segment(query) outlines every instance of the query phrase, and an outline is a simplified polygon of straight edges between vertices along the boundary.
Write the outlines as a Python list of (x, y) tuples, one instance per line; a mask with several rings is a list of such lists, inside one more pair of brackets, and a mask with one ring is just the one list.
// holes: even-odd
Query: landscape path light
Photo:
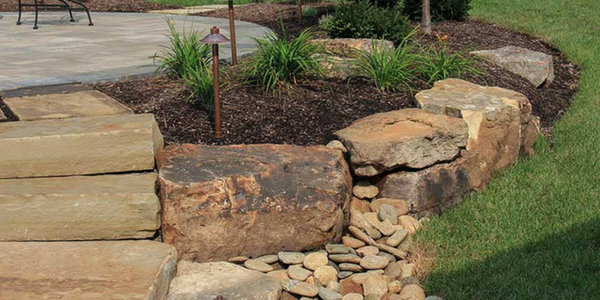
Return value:
[(228, 2), (229, 17), (230, 31), (231, 49), (232, 61), (232, 65), (237, 65), (237, 48), (236, 43), (235, 28), (234, 9), (233, 0), (223, 0)]
[(203, 38), (201, 41), (203, 43), (212, 45), (212, 53), (213, 55), (212, 60), (213, 82), (214, 104), (214, 117), (215, 121), (214, 140), (218, 143), (222, 142), (221, 117), (221, 108), (219, 86), (219, 55), (218, 44), (225, 43), (229, 41), (229, 40), (219, 32), (219, 27), (213, 26), (210, 31), (210, 34)]

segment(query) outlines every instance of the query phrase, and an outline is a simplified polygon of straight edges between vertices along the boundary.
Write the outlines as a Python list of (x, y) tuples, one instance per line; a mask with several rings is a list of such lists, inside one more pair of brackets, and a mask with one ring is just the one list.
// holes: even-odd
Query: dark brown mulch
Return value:
[[(334, 13), (337, 3), (332, 2), (312, 3), (305, 2), (304, 7), (314, 7), (317, 11), (317, 15), (311, 18), (305, 17), (300, 23), (298, 20), (298, 13), (297, 5), (292, 3), (255, 3), (237, 7), (234, 9), (235, 13), (235, 19), (259, 24), (270, 28), (276, 32), (281, 34), (281, 21), (283, 21), (287, 32), (294, 36), (302, 30), (308, 27), (314, 27), (318, 25), (318, 20), (322, 15)], [(196, 15), (222, 18), (228, 18), (228, 9), (215, 10), (215, 11), (200, 13)], [(317, 35), (323, 34), (317, 31)]]
[[(146, 12), (152, 10), (171, 9), (180, 7), (176, 5), (168, 5), (142, 0), (83, 0), (82, 2), (93, 12)], [(7, 12), (18, 11), (18, 0), (0, 0), (0, 12)], [(61, 4), (58, 0), (44, 0), (48, 4)], [(33, 4), (33, 0), (23, 0), (24, 2)], [(32, 8), (31, 8), (24, 9), (31, 12)]]

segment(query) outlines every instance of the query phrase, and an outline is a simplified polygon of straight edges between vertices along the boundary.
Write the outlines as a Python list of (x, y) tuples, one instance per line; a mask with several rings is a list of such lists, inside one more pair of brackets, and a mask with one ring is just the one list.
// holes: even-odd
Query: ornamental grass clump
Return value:
[(167, 19), (169, 31), (168, 37), (170, 42), (169, 46), (163, 46), (163, 50), (159, 53), (155, 54), (153, 58), (159, 62), (157, 72), (163, 72), (172, 78), (187, 78), (189, 72), (202, 72), (208, 67), (211, 53), (211, 45), (200, 43), (201, 37), (200, 32), (192, 29), (188, 32), (179, 33), (176, 28), (173, 21)]
[(410, 89), (412, 83), (418, 79), (418, 71), (416, 68), (420, 60), (419, 56), (414, 53), (414, 46), (408, 43), (408, 37), (396, 48), (385, 47), (385, 40), (373, 41), (371, 51), (363, 51), (359, 57), (354, 63), (356, 74), (352, 77), (362, 77), (367, 79), (374, 83), (377, 88), (382, 92), (391, 92), (401, 90)]
[(210, 112), (214, 109), (213, 97), (214, 97), (213, 83), (214, 81), (211, 68), (208, 66), (201, 70), (191, 70), (187, 71), (184, 80), (190, 92), (190, 95), (187, 100), (191, 104), (197, 105)]
[(266, 91), (273, 91), (281, 87), (291, 84), (296, 84), (298, 79), (313, 76), (319, 77), (324, 73), (324, 69), (321, 65), (318, 58), (318, 53), (321, 52), (321, 46), (311, 42), (312, 36), (309, 29), (303, 30), (296, 38), (291, 39), (287, 33), (282, 22), (282, 34), (270, 33), (263, 39), (255, 39), (257, 46), (256, 52), (244, 69), (244, 74), (248, 81), (260, 84), (264, 87)]

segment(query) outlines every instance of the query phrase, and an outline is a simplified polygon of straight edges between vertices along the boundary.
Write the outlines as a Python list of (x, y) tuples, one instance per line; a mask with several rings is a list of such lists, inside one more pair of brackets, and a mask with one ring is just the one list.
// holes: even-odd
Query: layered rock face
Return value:
[(335, 132), (336, 137), (341, 141), (348, 150), (352, 168), (357, 176), (373, 176), (399, 168), (408, 168), (421, 169), (439, 162), (452, 160), (467, 143), (467, 125), (460, 119), (436, 114), (417, 109), (405, 109), (372, 115), (356, 121), (346, 128)]
[(240, 255), (255, 256), (287, 250), (301, 250), (315, 248), (340, 239), (344, 223), (347, 218), (344, 210), (350, 200), (352, 184), (348, 167), (339, 150), (322, 147), (305, 147), (281, 145), (241, 145), (220, 147), (196, 145), (169, 146), (157, 156), (159, 175), (160, 195), (163, 211), (163, 225), (162, 230), (164, 241), (176, 247), (182, 260), (209, 261), (221, 260)]
[(467, 123), (469, 130), (469, 137), (466, 149), (472, 151), (480, 153), (480, 166), (485, 176), (489, 177), (495, 171), (503, 168), (515, 162), (520, 153), (524, 155), (531, 155), (533, 151), (532, 147), (538, 133), (536, 118), (531, 115), (531, 105), (529, 101), (523, 94), (502, 88), (480, 86), (466, 81), (455, 79), (448, 79), (435, 83), (432, 89), (420, 92), (416, 96), (417, 103), (422, 109), (435, 113), (461, 118)]

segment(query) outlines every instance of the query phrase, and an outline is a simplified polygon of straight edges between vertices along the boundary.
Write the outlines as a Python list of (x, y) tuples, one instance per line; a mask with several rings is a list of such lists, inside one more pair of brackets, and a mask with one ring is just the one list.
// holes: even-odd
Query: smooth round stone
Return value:
[(412, 276), (414, 272), (415, 266), (415, 264), (411, 264), (413, 263), (409, 264), (405, 264), (402, 269), (402, 271), (401, 278), (408, 277)]
[(389, 264), (389, 260), (386, 258), (381, 256), (371, 255), (367, 255), (360, 260), (360, 266), (368, 270), (374, 270), (383, 269)]
[(350, 271), (342, 271), (338, 273), (338, 278), (340, 279), (344, 279), (349, 277), (353, 275), (354, 273)]
[(329, 255), (329, 259), (334, 262), (339, 263), (359, 263), (361, 259), (359, 256), (352, 254), (331, 254), (333, 255)]
[(351, 248), (359, 248), (366, 245), (365, 244), (363, 241), (362, 241), (352, 237), (347, 236), (343, 236), (345, 237), (342, 237), (342, 241), (343, 245), (347, 246)]
[(228, 262), (235, 263), (243, 263), (249, 259), (248, 257), (244, 256), (237, 256), (229, 259)]
[(330, 289), (321, 287), (319, 289), (319, 297), (323, 300), (341, 300), (343, 296), (339, 293)]
[(350, 248), (347, 246), (340, 244), (327, 244), (325, 248), (328, 253), (331, 254), (346, 254), (350, 252)]
[(278, 261), (278, 256), (276, 255), (264, 255), (266, 256), (262, 256), (255, 259), (258, 260), (259, 260), (264, 262), (268, 264), (272, 264)]
[(389, 283), (388, 284), (388, 292), (392, 293), (397, 294), (401, 291), (402, 287), (402, 285), (400, 281), (395, 280)]
[(291, 280), (284, 284), (283, 285), (283, 289), (293, 294), (303, 296), (309, 297), (313, 297), (317, 296), (319, 292), (319, 288), (317, 286), (304, 282), (293, 280)]
[(337, 149), (341, 151), (345, 154), (348, 151), (341, 141), (337, 140), (333, 140), (326, 144), (326, 147), (334, 149)]
[(303, 262), (304, 267), (308, 269), (313, 271), (322, 266), (326, 266), (328, 262), (328, 258), (326, 253), (318, 252), (314, 252), (307, 255), (306, 256)]
[(386, 252), (381, 251), (376, 255), (380, 256), (388, 258), (388, 260), (391, 262), (389, 263), (397, 261), (396, 257), (395, 256), (391, 254)]
[(291, 265), (298, 264), (302, 264), (305, 258), (304, 254), (300, 252), (279, 252), (277, 256), (278, 256), (279, 261), (285, 264)]
[(290, 280), (289, 276), (288, 275), (287, 270), (276, 270), (274, 271), (268, 272), (266, 275), (274, 278), (278, 280), (278, 282), (283, 283)]
[(360, 265), (356, 264), (348, 263), (342, 263), (337, 267), (339, 267), (341, 271), (360, 272), (364, 271), (363, 270), (363, 269)]
[(402, 269), (404, 265), (404, 262), (392, 262), (385, 268), (385, 272), (384, 274), (388, 276), (392, 279), (397, 279), (401, 277), (402, 273)]
[(304, 281), (312, 274), (312, 272), (303, 268), (299, 265), (293, 265), (289, 267), (287, 271), (290, 278), (295, 280)]
[(336, 281), (331, 281), (333, 282), (328, 283), (326, 287), (334, 291), (339, 292), (341, 287), (341, 285), (340, 283)]
[(337, 275), (338, 273), (336, 269), (330, 266), (324, 266), (317, 268), (314, 272), (314, 276), (322, 285), (326, 286), (331, 282), (337, 282), (338, 278)]
[(342, 299), (343, 300), (363, 300), (363, 296), (361, 294), (357, 293), (349, 293), (345, 295), (344, 295)]
[(395, 247), (399, 245), (408, 235), (408, 231), (405, 229), (404, 228), (397, 230), (395, 233), (386, 240), (386, 244), (390, 246)]
[(366, 181), (359, 181), (353, 188), (353, 193), (357, 198), (364, 199), (371, 199), (376, 197), (379, 192), (379, 190), (377, 187)]
[(418, 285), (419, 283), (418, 279), (414, 278), (416, 277), (408, 276), (410, 277), (405, 277), (400, 280), (400, 281), (402, 285), (403, 286), (413, 285), (412, 284)]
[(254, 259), (250, 259), (244, 262), (244, 266), (249, 269), (265, 273), (272, 271), (273, 271), (273, 267), (262, 261)]
[(400, 299), (420, 300), (424, 300), (426, 296), (424, 291), (419, 285), (415, 284), (411, 284), (403, 287), (400, 293)]
[(410, 216), (404, 215), (406, 216), (402, 216), (398, 217), (398, 223), (410, 233), (411, 235), (416, 233), (417, 232), (421, 225), (416, 219)]
[(363, 257), (369, 255), (376, 255), (379, 253), (379, 249), (377, 247), (373, 246), (367, 246), (357, 249), (356, 251), (359, 255)]
[(368, 236), (375, 240), (381, 238), (382, 236), (380, 231), (372, 227), (370, 228), (366, 228), (365, 231), (367, 232)]
[(381, 221), (390, 220), (391, 224), (396, 225), (398, 221), (397, 218), (398, 218), (397, 213), (395, 208), (390, 205), (386, 204), (382, 204), (384, 205), (381, 205), (378, 212), (378, 216)]

